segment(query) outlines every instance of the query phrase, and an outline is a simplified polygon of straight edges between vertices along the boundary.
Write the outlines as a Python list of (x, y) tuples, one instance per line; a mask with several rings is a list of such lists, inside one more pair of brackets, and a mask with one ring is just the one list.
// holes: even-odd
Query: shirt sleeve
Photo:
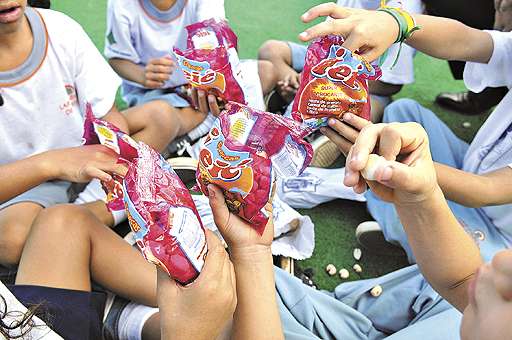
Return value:
[(224, 0), (199, 0), (197, 3), (197, 11), (198, 21), (203, 21), (211, 18), (224, 19), (226, 18), (225, 10), (224, 5)]
[(486, 31), (492, 36), (494, 47), (491, 58), (487, 64), (483, 63), (468, 62), (465, 67), (464, 74), (464, 81), (468, 89), (474, 92), (480, 92), (487, 87), (499, 87), (503, 86), (512, 87), (512, 61), (510, 57), (512, 54), (512, 32)]
[(122, 81), (106, 61), (82, 28), (77, 24), (75, 39), (75, 55), (74, 53), (75, 63), (74, 72), (75, 86), (81, 111), (85, 113), (86, 104), (91, 103), (96, 118), (101, 118), (109, 112), (114, 105), (117, 91)]
[(140, 56), (136, 50), (132, 40), (132, 21), (126, 8), (124, 8), (116, 2), (111, 0), (108, 4), (107, 13), (107, 27), (104, 53), (107, 59), (116, 58), (129, 60), (138, 65), (141, 61)]

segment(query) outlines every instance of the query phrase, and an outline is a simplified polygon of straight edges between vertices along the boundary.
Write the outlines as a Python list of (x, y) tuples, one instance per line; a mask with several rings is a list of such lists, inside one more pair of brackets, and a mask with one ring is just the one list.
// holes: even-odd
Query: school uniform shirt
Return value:
[[(491, 172), (506, 167), (512, 167), (512, 92), (509, 91), (482, 126), (471, 144), (464, 159), (463, 170), (479, 174)], [(491, 34), (494, 44), (494, 50), (492, 56), (487, 64), (467, 62), (464, 73), (464, 81), (469, 90), (479, 92), (488, 87), (497, 87), (506, 86), (510, 89), (512, 85), (512, 32), (487, 31)], [(512, 245), (512, 204), (492, 206), (482, 208), (495, 225), (504, 233), (508, 240)]]
[[(186, 26), (211, 18), (225, 19), (224, 0), (178, 0), (168, 11), (161, 11), (149, 0), (109, 0), (107, 12), (107, 29), (104, 54), (108, 59), (117, 58), (128, 60), (140, 66), (145, 67), (151, 59), (172, 56), (173, 46), (185, 51), (187, 45), (187, 35)], [(178, 67), (172, 75), (170, 80), (165, 83), (164, 88), (173, 88), (187, 83), (182, 72)], [(123, 80), (123, 94), (127, 94), (144, 86), (134, 82)]]
[[(417, 50), (405, 44), (403, 44), (399, 55), (400, 48), (399, 44), (394, 44), (388, 49), (387, 57), (383, 60), (381, 65), (382, 73), (381, 81), (389, 84), (400, 85), (410, 84), (414, 82), (414, 57)], [(371, 10), (375, 10), (379, 8), (381, 4), (381, 0), (338, 0), (337, 5), (350, 8), (357, 8)], [(386, 5), (400, 7), (412, 14), (423, 13), (423, 6), (421, 0), (408, 0), (401, 2), (397, 0), (390, 0)], [(393, 66), (396, 58), (397, 63)]]
[(54, 149), (79, 146), (82, 142), (85, 107), (90, 102), (96, 117), (101, 118), (114, 106), (116, 92), (120, 84), (120, 79), (111, 68), (78, 23), (60, 12), (27, 7), (25, 14), (31, 26), (34, 38), (33, 48), (29, 57), (22, 65), (13, 70), (0, 73), (0, 93), (5, 102), (0, 108), (0, 164), (4, 164), (46, 151)]
[[(0, 281), (0, 311), (2, 311), (3, 322), (8, 325), (13, 324), (23, 318), (23, 317), (28, 311), (26, 307), (21, 303), (18, 300), (4, 284)], [(11, 331), (10, 335), (14, 337), (19, 336), (28, 331), (22, 338), (27, 339), (60, 340), (64, 339), (53, 331), (40, 319), (35, 315), (32, 319), (32, 324), (25, 329), (18, 329)]]

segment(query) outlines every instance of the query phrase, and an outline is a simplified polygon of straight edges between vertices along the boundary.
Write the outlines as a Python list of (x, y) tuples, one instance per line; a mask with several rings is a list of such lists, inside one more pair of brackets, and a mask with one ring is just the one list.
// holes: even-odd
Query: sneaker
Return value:
[(335, 143), (334, 143), (327, 137), (323, 135), (315, 139), (311, 144), (313, 148), (313, 158), (310, 166), (314, 167), (323, 168), (327, 168), (334, 164), (338, 158), (341, 154), (341, 152)]
[(371, 252), (375, 254), (381, 255), (396, 256), (406, 256), (405, 251), (400, 247), (386, 241), (384, 235), (380, 226), (377, 222), (373, 221), (368, 221), (362, 223), (358, 225), (355, 232), (358, 243), (363, 247)]
[(198, 161), (192, 158), (188, 157), (179, 157), (173, 158), (167, 160), (177, 174), (185, 185), (189, 186), (189, 184), (195, 183), (196, 176), (196, 172), (198, 165)]
[(115, 295), (109, 294), (107, 298), (104, 315), (103, 324), (103, 340), (119, 340), (119, 323), (120, 317), (122, 313), (125, 308), (129, 303), (129, 301), (125, 299)]

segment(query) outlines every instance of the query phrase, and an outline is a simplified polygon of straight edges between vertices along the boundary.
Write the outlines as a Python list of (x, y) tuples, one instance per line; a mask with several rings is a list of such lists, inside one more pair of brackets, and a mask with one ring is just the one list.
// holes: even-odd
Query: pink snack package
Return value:
[(312, 158), (312, 146), (302, 139), (311, 132), (298, 122), (270, 113), (255, 110), (241, 104), (230, 102), (221, 114), (205, 140), (204, 145), (200, 152), (198, 169), (196, 174), (198, 187), (205, 195), (208, 195), (207, 185), (214, 184), (222, 188), (229, 210), (252, 224), (259, 235), (263, 233), (269, 217), (265, 207), (272, 194), (275, 173), (281, 176), (297, 176), (308, 166)]
[(240, 63), (237, 51), (237, 38), (235, 34), (228, 25), (226, 21), (218, 21), (214, 19), (210, 19), (205, 21), (193, 24), (186, 27), (188, 32), (187, 47), (187, 51), (182, 51), (174, 47), (174, 53), (177, 59), (178, 63), (186, 78), (192, 86), (206, 91), (211, 93), (225, 101), (233, 101), (241, 103), (246, 103), (244, 91), (242, 84), (242, 75)]
[(185, 285), (193, 281), (201, 271), (207, 251), (206, 234), (196, 207), (188, 190), (169, 164), (155, 150), (140, 142), (139, 157), (133, 160), (125, 177), (123, 185), (124, 201), (130, 226), (135, 233), (136, 243), (148, 261), (159, 266), (178, 282)]
[(344, 42), (342, 36), (330, 35), (316, 39), (312, 42), (307, 51), (304, 69), (301, 76), (300, 86), (294, 101), (292, 112), (294, 119), (302, 122), (314, 129), (327, 125), (327, 121), (329, 117), (341, 118), (345, 112), (350, 112), (369, 120), (371, 108), (368, 87), (368, 80), (378, 80), (382, 74), (379, 67), (373, 66), (361, 57), (340, 45)]
[[(128, 165), (132, 160), (138, 156), (138, 144), (128, 135), (112, 124), (108, 122), (95, 118), (93, 114), (91, 105), (89, 103), (86, 108), (86, 118), (84, 128), (84, 135), (85, 145), (101, 144), (110, 148), (120, 156), (118, 162)], [(112, 182), (102, 183), (104, 189), (107, 194), (107, 208), (111, 211), (120, 211), (124, 210), (124, 206), (122, 194), (122, 178), (114, 173)]]

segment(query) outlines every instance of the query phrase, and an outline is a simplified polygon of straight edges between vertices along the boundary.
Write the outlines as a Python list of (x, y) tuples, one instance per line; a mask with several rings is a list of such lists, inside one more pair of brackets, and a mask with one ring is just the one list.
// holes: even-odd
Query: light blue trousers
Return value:
[[(383, 122), (416, 122), (421, 124), (427, 132), (429, 137), (431, 153), (434, 161), (456, 168), (461, 170), (464, 157), (469, 145), (460, 139), (432, 112), (413, 100), (402, 99), (390, 104), (385, 110)], [(501, 233), (491, 222), (482, 209), (465, 207), (448, 200), (449, 207), (467, 232), (471, 234), (479, 246), (483, 257), (487, 261), (491, 259), (496, 252), (507, 247), (506, 243)], [(393, 205), (380, 200), (369, 190), (366, 195), (369, 212), (382, 228), (386, 239), (390, 242), (401, 245), (405, 250), (411, 263), (415, 263), (414, 256), (408, 243), (406, 235)]]

